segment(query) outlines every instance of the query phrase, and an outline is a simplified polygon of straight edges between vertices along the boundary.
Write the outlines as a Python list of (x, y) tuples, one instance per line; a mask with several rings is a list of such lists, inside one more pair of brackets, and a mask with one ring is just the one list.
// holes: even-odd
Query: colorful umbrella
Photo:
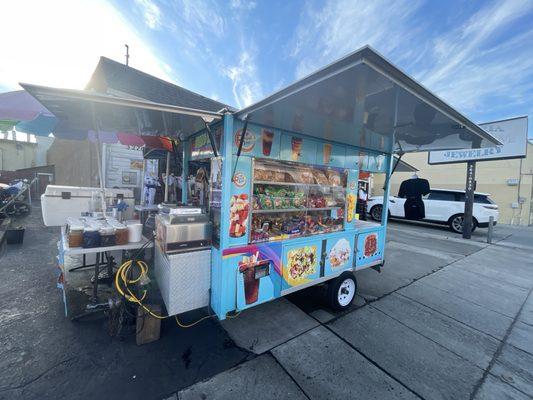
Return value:
[(18, 131), (43, 136), (48, 136), (54, 129), (58, 122), (57, 118), (32, 96), (27, 92), (22, 90), (10, 92), (0, 94), (0, 130), (10, 130), (15, 129)]

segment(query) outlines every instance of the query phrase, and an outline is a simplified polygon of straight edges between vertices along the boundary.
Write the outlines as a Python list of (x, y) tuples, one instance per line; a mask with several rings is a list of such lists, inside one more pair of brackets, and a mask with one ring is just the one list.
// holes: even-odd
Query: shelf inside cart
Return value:
[(329, 211), (342, 208), (344, 206), (334, 206), (334, 207), (312, 208), (300, 208), (278, 209), (265, 209), (253, 210), (252, 213), (271, 213), (292, 212), (302, 212), (323, 211)]
[(315, 184), (313, 183), (303, 183), (287, 182), (283, 182), (261, 181), (254, 181), (254, 185), (261, 185), (284, 186), (289, 186), (308, 187), (312, 187), (329, 188), (343, 190), (344, 188), (343, 186), (337, 185)]

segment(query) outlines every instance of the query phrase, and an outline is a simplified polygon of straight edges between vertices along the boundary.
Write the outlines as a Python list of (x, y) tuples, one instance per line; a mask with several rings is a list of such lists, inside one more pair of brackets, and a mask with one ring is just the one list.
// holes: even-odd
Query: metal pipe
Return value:
[(170, 162), (170, 152), (167, 152), (166, 163), (166, 170), (165, 181), (165, 185), (164, 202), (167, 203), (168, 201), (168, 186), (169, 182)]
[(492, 242), (493, 233), (494, 225), (494, 217), (490, 215), (489, 220), (488, 230), (487, 237), (487, 243), (491, 244)]
[(92, 115), (94, 130), (95, 130), (96, 142), (97, 161), (99, 178), (100, 183), (101, 199), (102, 212), (106, 212), (105, 191), (105, 184), (103, 176), (102, 165), (102, 161), (101, 157), (100, 148), (101, 144), (99, 134), (99, 127), (98, 122), (96, 117), (96, 113), (94, 103), (91, 103)]

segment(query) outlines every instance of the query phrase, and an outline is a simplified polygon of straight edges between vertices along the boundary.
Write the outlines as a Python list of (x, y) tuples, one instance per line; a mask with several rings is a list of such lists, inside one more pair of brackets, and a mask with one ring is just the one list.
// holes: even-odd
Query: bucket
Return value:
[(23, 242), (24, 234), (25, 230), (24, 228), (20, 228), (18, 229), (8, 229), (5, 234), (6, 236), (6, 240), (7, 244), (22, 244)]
[(133, 222), (128, 222), (127, 226), (128, 230), (128, 241), (131, 243), (136, 243), (141, 241), (142, 239), (142, 229), (143, 225), (140, 223), (136, 223), (132, 221)]

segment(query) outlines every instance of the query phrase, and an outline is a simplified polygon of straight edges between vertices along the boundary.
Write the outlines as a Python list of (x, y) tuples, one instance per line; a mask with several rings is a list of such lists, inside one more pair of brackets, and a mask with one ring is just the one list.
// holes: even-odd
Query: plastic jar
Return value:
[(97, 228), (92, 227), (88, 227), (83, 229), (83, 248), (89, 248), (100, 247), (100, 234)]
[(116, 244), (119, 245), (123, 245), (128, 244), (129, 240), (128, 238), (129, 232), (128, 234), (128, 229), (125, 225), (120, 227), (115, 227), (115, 232)]
[(103, 247), (107, 247), (114, 246), (116, 245), (115, 232), (114, 228), (109, 226), (108, 227), (104, 227), (100, 228), (99, 232), (100, 234), (100, 246)]
[(71, 248), (82, 247), (83, 243), (83, 237), (84, 227), (80, 225), (71, 225), (69, 226), (68, 235), (68, 246)]

